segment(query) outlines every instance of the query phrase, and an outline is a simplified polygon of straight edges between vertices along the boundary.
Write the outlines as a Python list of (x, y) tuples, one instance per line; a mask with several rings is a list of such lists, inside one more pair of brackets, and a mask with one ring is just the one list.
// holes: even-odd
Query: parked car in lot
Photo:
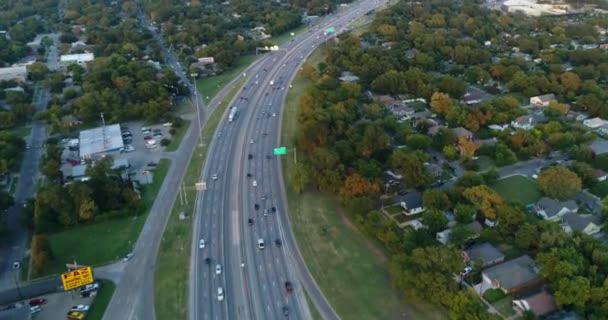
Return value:
[(69, 158), (68, 158), (65, 160), (73, 166), (79, 165), (80, 164), (80, 160)]
[(43, 305), (47, 303), (47, 299), (43, 298), (37, 298), (29, 301), (29, 305), (32, 306), (38, 306)]
[(89, 310), (90, 309), (90, 305), (80, 304), (81, 305), (74, 306), (69, 310), (72, 311), (76, 311), (85, 312)]
[(34, 306), (30, 307), (30, 313), (33, 314), (37, 313), (43, 310), (42, 309), (41, 307), (37, 305), (38, 306)]
[(81, 320), (85, 318), (86, 314), (82, 312), (78, 311), (71, 311), (67, 313), (67, 319), (70, 320)]
[(157, 163), (153, 162), (149, 162), (147, 165), (150, 167), (156, 167), (157, 165)]
[(161, 125), (164, 127), (171, 127), (172, 125), (172, 123), (171, 122), (167, 122)]
[(155, 133), (160, 133), (163, 131), (161, 129), (157, 128), (152, 131)]
[(146, 135), (145, 137), (144, 135), (144, 140), (147, 140), (145, 141), (153, 139), (153, 137), (148, 135)]
[(78, 291), (81, 293), (94, 291), (99, 289), (99, 283), (95, 282), (95, 283), (85, 285), (85, 286), (78, 288)]
[(154, 133), (153, 136), (156, 137), (161, 137), (164, 135), (160, 132), (156, 132), (158, 133)]

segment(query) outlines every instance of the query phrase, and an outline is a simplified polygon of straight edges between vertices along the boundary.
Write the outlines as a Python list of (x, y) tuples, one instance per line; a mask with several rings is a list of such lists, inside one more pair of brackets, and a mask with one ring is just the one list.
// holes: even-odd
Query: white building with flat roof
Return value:
[(0, 68), (0, 81), (14, 80), (23, 82), (26, 80), (27, 76), (27, 67), (24, 65), (17, 65), (19, 66), (14, 66), (2, 68)]
[(75, 54), (61, 55), (60, 57), (60, 61), (64, 66), (67, 65), (74, 63), (83, 64), (90, 61), (93, 61), (95, 57), (93, 53), (83, 53), (81, 54)]
[(119, 124), (114, 124), (112, 125), (104, 126), (81, 131), (79, 137), (79, 152), (81, 158), (90, 158), (93, 156), (115, 151), (120, 151), (124, 146), (120, 126)]

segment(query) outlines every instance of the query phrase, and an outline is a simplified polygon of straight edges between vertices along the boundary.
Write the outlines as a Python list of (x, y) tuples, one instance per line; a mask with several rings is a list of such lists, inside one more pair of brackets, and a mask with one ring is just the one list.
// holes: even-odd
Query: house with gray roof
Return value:
[(585, 215), (581, 215), (572, 212), (568, 212), (562, 217), (562, 221), (560, 225), (565, 232), (570, 233), (575, 232), (579, 232), (584, 233), (588, 235), (592, 235), (597, 233), (601, 231), (602, 227), (602, 223), (601, 218), (599, 214), (592, 215), (592, 214)]
[(574, 200), (562, 201), (545, 197), (543, 197), (538, 201), (534, 207), (536, 214), (546, 220), (554, 221), (558, 221), (567, 213), (571, 212), (575, 213), (578, 212), (578, 206)]
[(467, 263), (473, 263), (479, 260), (482, 262), (482, 266), (486, 267), (503, 262), (505, 258), (504, 254), (498, 249), (490, 243), (480, 243), (472, 246), (461, 252), (466, 264)]
[(482, 271), (482, 280), (484, 284), (492, 288), (499, 289), (508, 294), (515, 294), (534, 287), (542, 283), (542, 279), (539, 273), (539, 271), (533, 259), (529, 255), (524, 255), (517, 258), (499, 264), (486, 269)]

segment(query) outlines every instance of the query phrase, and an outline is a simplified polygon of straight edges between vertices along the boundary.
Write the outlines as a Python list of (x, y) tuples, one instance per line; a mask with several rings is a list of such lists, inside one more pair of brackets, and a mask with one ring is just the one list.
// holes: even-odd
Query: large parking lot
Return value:
[(33, 298), (13, 304), (9, 307), (5, 306), (8, 310), (0, 312), (0, 319), (15, 320), (27, 319), (40, 320), (53, 320), (68, 319), (68, 313), (75, 311), (81, 313), (85, 319), (96, 298), (100, 285), (99, 283), (96, 283), (85, 291), (84, 298), (79, 290), (75, 290), (67, 292), (61, 292), (49, 294), (42, 296)]
[[(143, 173), (152, 167), (148, 164), (156, 164), (160, 159), (164, 157), (164, 147), (160, 145), (163, 138), (172, 138), (170, 132), (170, 126), (160, 124), (147, 126), (144, 126), (142, 122), (132, 122), (121, 124), (121, 131), (125, 147), (124, 150), (111, 151), (103, 154), (113, 157), (115, 164), (123, 163), (123, 161), (128, 161), (129, 167), (128, 172), (134, 180), (138, 180), (140, 183), (145, 184), (150, 182), (149, 176)], [(62, 161), (61, 170), (68, 181), (72, 179), (83, 179), (86, 166), (79, 166), (86, 164), (81, 158), (77, 147), (69, 148), (70, 142), (67, 138), (63, 142), (64, 150), (62, 156)], [(94, 155), (93, 160), (103, 155)]]

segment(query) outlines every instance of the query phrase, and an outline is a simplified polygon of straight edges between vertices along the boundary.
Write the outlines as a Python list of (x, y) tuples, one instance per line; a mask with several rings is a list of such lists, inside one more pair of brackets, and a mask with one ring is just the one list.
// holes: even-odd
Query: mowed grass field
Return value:
[(507, 201), (512, 202), (518, 202), (524, 205), (528, 205), (537, 202), (542, 196), (542, 194), (538, 187), (537, 183), (533, 180), (521, 175), (517, 175), (495, 181), (497, 182), (491, 187), (497, 192)]
[[(445, 319), (444, 314), (432, 307), (422, 304), (406, 304), (391, 286), (389, 275), (383, 260), (377, 255), (381, 250), (371, 252), (369, 239), (354, 229), (339, 214), (335, 199), (318, 193), (308, 192), (296, 195), (286, 181), (290, 220), (300, 250), (313, 276), (336, 311), (344, 319)], [(305, 92), (305, 88), (311, 84), (307, 79), (297, 76), (289, 93), (283, 117), (282, 134), (282, 144), (289, 148), (294, 146), (294, 136), (297, 129), (297, 108), (299, 97)], [(322, 51), (318, 50), (306, 61), (314, 67), (323, 59)], [(284, 177), (287, 177), (287, 170), (293, 162), (291, 157), (283, 158)], [(298, 159), (302, 159), (303, 155), (298, 154)]]
[(78, 264), (96, 266), (119, 259), (131, 251), (145, 222), (148, 211), (154, 200), (170, 166), (170, 161), (162, 158), (154, 170), (154, 177), (153, 184), (142, 186), (142, 199), (146, 207), (146, 213), (138, 216), (118, 218), (105, 221), (76, 227), (64, 231), (49, 235), (49, 240), (55, 259), (51, 261), (41, 276), (61, 273), (65, 271), (65, 264), (76, 260)]

